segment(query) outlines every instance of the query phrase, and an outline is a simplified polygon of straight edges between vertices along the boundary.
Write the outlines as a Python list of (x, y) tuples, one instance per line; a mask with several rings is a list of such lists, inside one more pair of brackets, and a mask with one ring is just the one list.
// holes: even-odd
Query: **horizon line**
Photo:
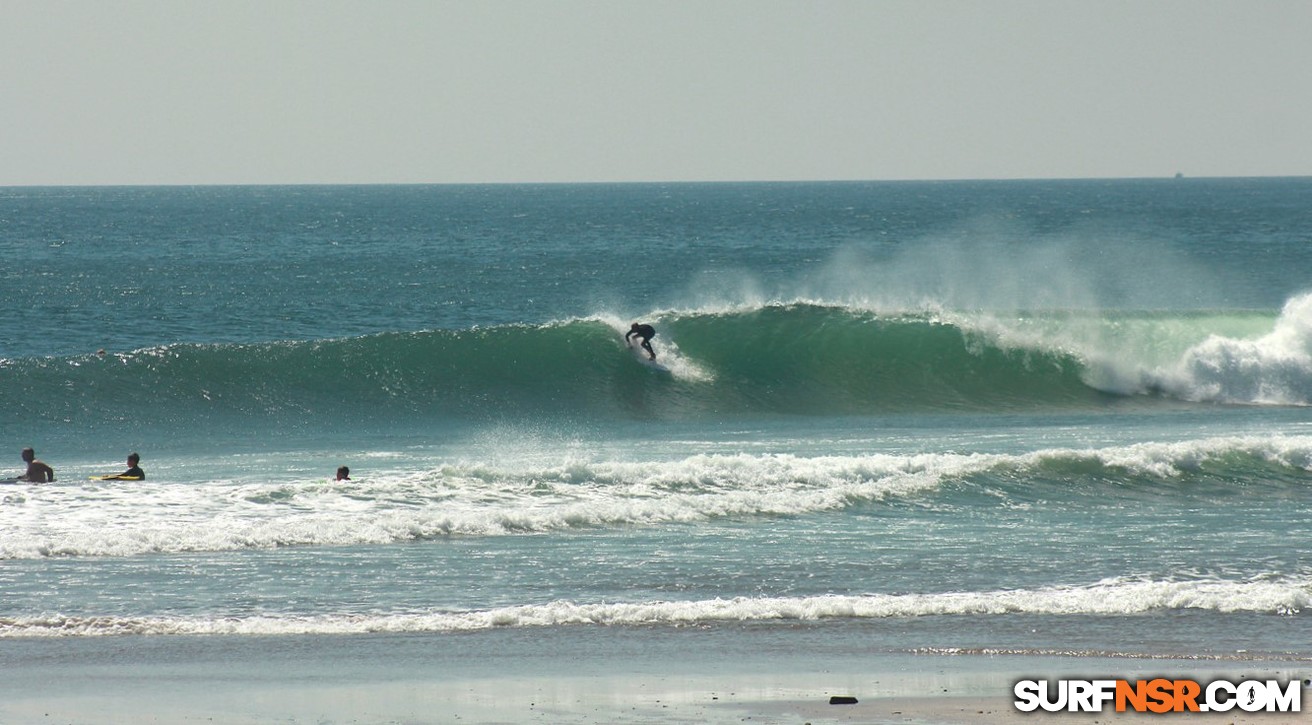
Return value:
[(830, 179), (808, 178), (688, 180), (671, 179), (667, 180), (479, 181), (352, 181), (184, 182), (112, 182), (90, 183), (0, 183), (1, 189), (41, 188), (91, 188), (248, 187), (341, 187), (388, 186), (488, 186), (683, 185), (814, 184), (893, 183), (1064, 182), (1086, 181), (1217, 180), (1300, 179), (1312, 178), (1312, 174), (1276, 175), (1186, 175), (1180, 171), (1168, 175), (1152, 176), (953, 177), (901, 178), (834, 178)]

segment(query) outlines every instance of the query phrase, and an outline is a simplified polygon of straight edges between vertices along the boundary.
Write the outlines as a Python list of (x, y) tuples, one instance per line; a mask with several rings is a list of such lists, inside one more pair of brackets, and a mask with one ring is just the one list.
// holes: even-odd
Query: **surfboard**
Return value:
[(142, 477), (132, 476), (123, 476), (116, 474), (111, 475), (91, 476), (90, 475), (89, 480), (114, 480), (137, 481), (142, 480)]

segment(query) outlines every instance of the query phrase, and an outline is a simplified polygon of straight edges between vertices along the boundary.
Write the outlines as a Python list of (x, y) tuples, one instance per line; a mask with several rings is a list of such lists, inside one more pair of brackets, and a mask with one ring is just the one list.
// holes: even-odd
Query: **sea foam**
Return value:
[(883, 619), (931, 616), (1050, 615), (1132, 615), (1193, 609), (1227, 613), (1245, 612), (1292, 616), (1312, 602), (1312, 581), (1305, 578), (1255, 582), (1219, 580), (1149, 581), (1117, 580), (1078, 586), (1017, 590), (907, 594), (834, 595), (791, 597), (743, 597), (687, 601), (581, 602), (563, 600), (466, 611), (422, 611), (292, 615), (116, 617), (51, 615), (0, 618), (0, 638), (129, 635), (273, 635), (456, 632), (491, 629), (567, 626), (676, 626), (709, 624), (718, 622), (813, 621), (836, 619)]
[(880, 454), (807, 457), (793, 454), (699, 454), (664, 462), (592, 459), (571, 451), (527, 461), (462, 461), (345, 482), (221, 480), (184, 484), (156, 481), (12, 486), (0, 502), (0, 558), (15, 559), (79, 556), (133, 556), (138, 554), (380, 544), (460, 536), (498, 536), (603, 527), (656, 526), (753, 517), (823, 513), (899, 499), (936, 497), (945, 504), (972, 505), (972, 491), (1002, 487), (1000, 495), (1011, 497), (1056, 496), (1111, 475), (1125, 488), (1151, 490), (1164, 481), (1193, 476), (1223, 487), (1298, 485), (1312, 469), (1312, 436), (1240, 436), (1086, 449), (1054, 448), (1019, 454), (969, 453)]

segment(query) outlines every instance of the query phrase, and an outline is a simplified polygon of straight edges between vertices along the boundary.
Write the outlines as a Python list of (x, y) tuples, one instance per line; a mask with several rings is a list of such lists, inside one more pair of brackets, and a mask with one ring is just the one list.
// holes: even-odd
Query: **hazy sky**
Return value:
[(0, 184), (312, 183), (975, 178), (1312, 175), (1312, 0), (865, 0), (597, 0), (338, 1), (328, 0), (0, 0)]

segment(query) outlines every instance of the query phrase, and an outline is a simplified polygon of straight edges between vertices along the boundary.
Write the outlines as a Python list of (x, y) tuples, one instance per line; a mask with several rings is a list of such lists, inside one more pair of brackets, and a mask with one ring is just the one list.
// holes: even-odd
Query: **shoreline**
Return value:
[[(1312, 671), (1312, 663), (1277, 659), (1238, 661), (1106, 658), (1056, 655), (927, 654), (873, 651), (859, 646), (825, 652), (803, 651), (809, 641), (805, 631), (703, 630), (587, 626), (546, 631), (496, 630), (475, 634), (250, 637), (214, 636), (113, 637), (0, 640), (0, 722), (89, 724), (222, 722), (237, 725), (280, 723), (905, 723), (921, 725), (1119, 722), (1160, 716), (1132, 713), (1025, 713), (1014, 709), (1011, 687), (1023, 678), (1155, 677), (1287, 679)], [(1306, 715), (1234, 712), (1170, 714), (1167, 720), (1236, 723), (1312, 722)], [(858, 698), (855, 705), (829, 705), (834, 695)]]

